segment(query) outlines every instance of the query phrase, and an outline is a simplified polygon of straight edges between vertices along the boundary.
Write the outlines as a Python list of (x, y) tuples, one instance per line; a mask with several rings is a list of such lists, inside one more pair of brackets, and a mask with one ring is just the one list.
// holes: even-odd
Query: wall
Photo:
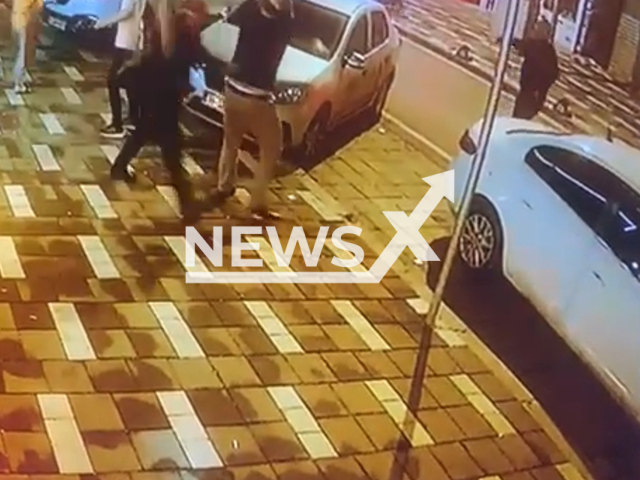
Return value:
[(636, 83), (640, 78), (640, 63), (638, 60), (640, 49), (640, 1), (636, 0), (625, 0), (621, 18), (616, 35), (616, 39), (609, 71), (615, 80), (627, 83)]

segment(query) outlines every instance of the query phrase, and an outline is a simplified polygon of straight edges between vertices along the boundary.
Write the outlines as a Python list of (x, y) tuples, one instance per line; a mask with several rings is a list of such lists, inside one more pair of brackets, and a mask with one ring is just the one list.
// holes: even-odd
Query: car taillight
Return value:
[(462, 151), (470, 155), (474, 155), (477, 151), (477, 147), (474, 141), (470, 135), (467, 129), (462, 136), (459, 141), (459, 145)]

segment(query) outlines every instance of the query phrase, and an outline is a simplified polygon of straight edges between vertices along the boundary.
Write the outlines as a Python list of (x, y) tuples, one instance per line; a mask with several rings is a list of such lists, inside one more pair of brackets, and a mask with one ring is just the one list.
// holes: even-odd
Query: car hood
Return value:
[[(328, 64), (326, 60), (311, 55), (288, 45), (277, 73), (276, 82), (286, 84), (305, 84), (311, 82), (327, 68)], [(233, 56), (237, 42), (239, 30), (236, 26), (223, 22), (219, 22), (205, 29), (202, 34), (202, 44), (209, 54), (218, 59), (225, 62), (230, 62)]]
[(65, 16), (72, 17), (76, 15), (84, 15), (93, 16), (103, 20), (116, 14), (120, 8), (120, 2), (115, 1), (93, 0), (71, 0), (63, 5), (54, 1), (44, 1), (44, 8), (51, 11)]

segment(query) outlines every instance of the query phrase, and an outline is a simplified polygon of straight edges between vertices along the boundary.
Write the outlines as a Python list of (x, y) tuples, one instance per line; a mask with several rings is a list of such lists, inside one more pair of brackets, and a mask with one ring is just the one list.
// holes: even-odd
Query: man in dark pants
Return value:
[[(117, 31), (115, 39), (115, 48), (111, 65), (108, 73), (107, 84), (109, 100), (112, 116), (111, 123), (100, 131), (103, 136), (109, 138), (122, 138), (125, 133), (122, 111), (122, 104), (120, 94), (121, 85), (119, 81), (120, 74), (126, 62), (132, 58), (139, 47), (141, 32), (141, 23), (145, 0), (122, 0), (121, 9), (115, 17), (101, 21), (96, 22), (93, 28), (102, 29), (117, 24)], [(138, 112), (138, 105), (134, 93), (131, 88), (125, 88), (129, 105), (129, 118), (131, 122), (135, 123)]]
[(182, 141), (179, 123), (179, 113), (182, 90), (188, 82), (188, 69), (193, 60), (192, 56), (199, 44), (199, 29), (193, 26), (188, 26), (187, 16), (182, 11), (176, 12), (171, 0), (147, 0), (143, 18), (144, 43), (140, 63), (134, 68), (135, 76), (136, 96), (140, 103), (140, 115), (135, 129), (127, 136), (111, 170), (111, 179), (131, 182), (136, 180), (127, 170), (129, 164), (145, 144), (154, 143), (160, 147), (163, 161), (171, 176), (171, 181), (177, 193), (183, 217), (187, 223), (196, 220), (199, 212), (192, 199), (191, 185), (185, 174), (181, 160)]
[(520, 89), (516, 98), (513, 114), (514, 118), (533, 119), (543, 108), (549, 91), (554, 82), (558, 79), (559, 71), (557, 55), (551, 39), (551, 29), (548, 23), (542, 21), (536, 24), (529, 36), (515, 45), (524, 57), (520, 77)]

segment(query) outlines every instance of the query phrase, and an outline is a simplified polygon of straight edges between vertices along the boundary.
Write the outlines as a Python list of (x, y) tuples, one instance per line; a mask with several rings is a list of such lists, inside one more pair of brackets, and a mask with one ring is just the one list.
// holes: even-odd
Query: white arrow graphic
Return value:
[(330, 283), (334, 284), (347, 283), (379, 283), (392, 267), (407, 246), (420, 261), (439, 261), (438, 257), (420, 233), (420, 229), (444, 197), (454, 202), (454, 170), (442, 173), (422, 179), (432, 187), (409, 215), (401, 211), (383, 212), (397, 232), (370, 269), (364, 272), (214, 272), (186, 272), (186, 283), (216, 283), (235, 284), (262, 283)]

